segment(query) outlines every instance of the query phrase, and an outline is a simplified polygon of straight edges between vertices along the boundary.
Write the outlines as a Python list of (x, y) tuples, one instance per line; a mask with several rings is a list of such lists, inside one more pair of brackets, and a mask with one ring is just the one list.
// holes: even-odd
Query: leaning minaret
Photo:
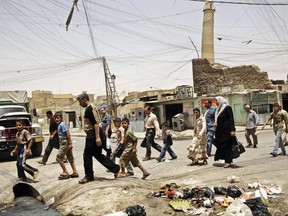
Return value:
[(202, 55), (202, 59), (207, 58), (212, 65), (214, 62), (214, 14), (215, 10), (214, 5), (212, 0), (206, 0), (204, 10), (203, 22), (202, 37), (202, 47), (201, 51)]

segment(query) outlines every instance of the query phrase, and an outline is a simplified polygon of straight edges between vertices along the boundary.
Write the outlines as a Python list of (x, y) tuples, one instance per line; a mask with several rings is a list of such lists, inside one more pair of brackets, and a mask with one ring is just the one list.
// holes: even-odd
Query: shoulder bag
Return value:
[(232, 140), (234, 140), (233, 143), (232, 150), (231, 155), (232, 153), (232, 158), (238, 158), (241, 154), (245, 152), (245, 149), (241, 142), (236, 138), (238, 137), (236, 137)]

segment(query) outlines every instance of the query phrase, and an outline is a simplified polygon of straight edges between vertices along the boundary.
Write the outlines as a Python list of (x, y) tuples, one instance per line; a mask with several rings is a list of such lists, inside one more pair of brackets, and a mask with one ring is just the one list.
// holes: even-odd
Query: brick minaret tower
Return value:
[(201, 58), (204, 59), (204, 58), (208, 59), (211, 64), (215, 63), (214, 62), (214, 14), (215, 10), (214, 6), (213, 1), (209, 0), (206, 0), (204, 10), (203, 22), (202, 37), (202, 45), (201, 54), (202, 52)]

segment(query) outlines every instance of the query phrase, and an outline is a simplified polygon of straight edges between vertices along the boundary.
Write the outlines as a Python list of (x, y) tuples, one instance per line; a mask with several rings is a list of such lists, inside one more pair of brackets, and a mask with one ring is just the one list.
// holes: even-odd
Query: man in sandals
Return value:
[(80, 184), (84, 184), (91, 181), (94, 181), (93, 165), (93, 161), (92, 157), (94, 157), (107, 169), (114, 173), (114, 177), (117, 177), (120, 169), (120, 166), (116, 164), (106, 156), (102, 155), (102, 149), (100, 135), (100, 130), (99, 125), (100, 119), (99, 114), (95, 105), (91, 103), (89, 97), (86, 93), (81, 93), (77, 99), (80, 105), (85, 108), (84, 119), (84, 130), (86, 134), (85, 148), (84, 149), (83, 157), (85, 173), (85, 177), (79, 181)]

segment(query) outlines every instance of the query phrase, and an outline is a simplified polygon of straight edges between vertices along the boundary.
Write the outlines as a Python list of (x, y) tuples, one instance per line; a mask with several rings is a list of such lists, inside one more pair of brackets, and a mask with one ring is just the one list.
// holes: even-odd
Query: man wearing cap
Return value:
[(116, 164), (106, 156), (102, 155), (102, 149), (101, 144), (99, 122), (100, 122), (100, 118), (99, 114), (95, 105), (90, 102), (89, 97), (86, 93), (83, 93), (78, 96), (77, 100), (79, 101), (80, 106), (85, 107), (84, 120), (84, 130), (86, 134), (85, 148), (84, 149), (83, 157), (85, 173), (85, 177), (79, 181), (80, 184), (84, 184), (91, 181), (94, 181), (93, 164), (92, 156), (94, 157), (105, 167), (110, 171), (114, 173), (114, 177), (117, 177), (120, 169), (120, 166)]
[[(255, 111), (251, 110), (251, 108), (249, 104), (245, 104), (245, 106), (244, 107), (247, 114), (246, 129), (245, 135), (247, 143), (248, 143), (246, 147), (252, 147), (257, 148), (258, 143), (258, 139), (256, 133), (257, 126), (259, 122), (259, 118)], [(253, 145), (250, 138), (250, 134), (252, 136), (253, 140)]]

